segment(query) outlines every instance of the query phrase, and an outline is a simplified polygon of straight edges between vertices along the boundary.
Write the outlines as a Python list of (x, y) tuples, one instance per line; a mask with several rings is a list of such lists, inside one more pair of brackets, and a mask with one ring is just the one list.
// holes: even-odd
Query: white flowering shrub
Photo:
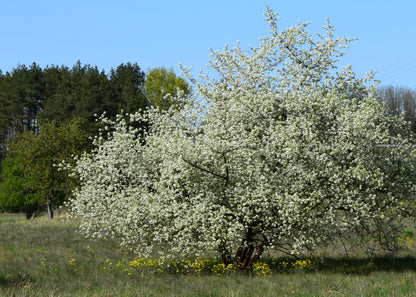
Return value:
[[(210, 66), (215, 72), (214, 80), (203, 74), (196, 80), (192, 78), (188, 69), (184, 68), (184, 75), (193, 82), (195, 93), (191, 96), (177, 95), (183, 109), (163, 113), (153, 110), (133, 115), (120, 116), (113, 122), (103, 118), (112, 131), (108, 139), (97, 137), (95, 150), (78, 158), (72, 172), (80, 177), (81, 185), (68, 205), (73, 215), (80, 218), (82, 232), (91, 237), (117, 237), (141, 256), (157, 253), (163, 255), (195, 255), (212, 250), (218, 252), (225, 264), (236, 263), (243, 269), (253, 264), (267, 247), (296, 252), (330, 240), (336, 234), (378, 224), (386, 219), (401, 216), (413, 205), (415, 160), (406, 122), (400, 117), (388, 117), (385, 104), (377, 100), (376, 87), (371, 72), (366, 78), (357, 78), (351, 68), (337, 69), (337, 63), (352, 40), (334, 37), (334, 29), (328, 21), (324, 34), (314, 39), (304, 24), (281, 31), (277, 29), (277, 15), (268, 9), (265, 15), (271, 26), (270, 34), (262, 39), (259, 47), (244, 50), (239, 47), (212, 52)], [(145, 131), (129, 127), (133, 121), (146, 121), (150, 128)]]

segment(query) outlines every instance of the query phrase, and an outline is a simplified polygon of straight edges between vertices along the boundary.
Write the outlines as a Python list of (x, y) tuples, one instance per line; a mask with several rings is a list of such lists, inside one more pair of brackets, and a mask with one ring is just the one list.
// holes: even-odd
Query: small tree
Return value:
[(68, 177), (66, 172), (60, 171), (56, 165), (63, 160), (70, 161), (73, 154), (77, 154), (88, 148), (89, 143), (86, 135), (81, 128), (82, 122), (75, 120), (67, 124), (52, 122), (45, 122), (41, 123), (40, 133), (36, 134), (28, 133), (23, 133), (13, 141), (10, 147), (10, 152), (2, 164), (0, 192), (0, 209), (11, 211), (24, 211), (28, 219), (41, 211), (47, 210), (49, 218), (53, 218), (53, 208), (61, 206), (71, 193), (77, 181)]
[[(143, 257), (155, 252), (164, 255), (200, 255), (208, 250), (214, 250), (221, 256), (225, 264), (234, 263), (245, 269), (257, 261), (265, 249), (276, 249), (294, 253), (329, 242), (336, 235), (365, 227), (382, 232), (385, 218), (397, 218), (404, 214), (414, 195), (414, 154), (408, 138), (402, 137), (410, 131), (402, 117), (388, 117), (385, 104), (378, 100), (371, 74), (365, 78), (357, 78), (350, 67), (336, 71), (336, 64), (351, 40), (333, 37), (334, 27), (327, 23), (325, 34), (314, 40), (303, 24), (278, 32), (277, 15), (268, 9), (266, 17), (271, 26), (270, 35), (262, 39), (259, 48), (244, 50), (238, 47), (213, 52), (210, 67), (217, 72), (215, 80), (203, 75), (200, 82), (193, 80), (195, 95), (179, 97), (184, 107), (174, 113), (151, 110), (144, 117), (138, 113), (125, 120), (120, 115), (115, 122), (103, 119), (114, 131), (107, 141), (97, 136), (95, 151), (79, 158), (73, 170), (81, 178), (81, 184), (70, 204), (73, 215), (81, 218), (81, 229), (90, 237), (115, 236)], [(150, 131), (143, 133), (126, 125), (137, 120), (149, 120)], [(184, 68), (186, 77), (192, 80), (190, 72)]]

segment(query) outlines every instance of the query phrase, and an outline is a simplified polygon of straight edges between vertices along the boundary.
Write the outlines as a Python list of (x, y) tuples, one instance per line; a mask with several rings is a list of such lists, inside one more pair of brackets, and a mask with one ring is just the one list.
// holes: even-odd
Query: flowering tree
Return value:
[[(115, 236), (142, 256), (157, 253), (164, 255), (198, 255), (209, 250), (218, 252), (225, 264), (234, 263), (245, 269), (259, 259), (265, 249), (274, 248), (293, 253), (330, 240), (334, 235), (366, 226), (375, 226), (386, 218), (395, 218), (405, 212), (414, 193), (414, 155), (406, 133), (409, 129), (402, 117), (388, 117), (385, 105), (378, 100), (372, 74), (358, 79), (350, 67), (336, 71), (336, 64), (351, 40), (334, 37), (334, 28), (328, 23), (323, 34), (314, 40), (304, 24), (279, 32), (277, 28), (277, 15), (268, 9), (266, 15), (271, 27), (268, 37), (263, 38), (259, 47), (244, 50), (239, 47), (212, 52), (211, 68), (216, 71), (215, 80), (203, 74), (198, 81), (193, 80), (188, 69), (184, 68), (184, 75), (193, 82), (195, 92), (192, 96), (178, 95), (175, 100), (181, 100), (182, 110), (162, 113), (152, 109), (143, 114), (120, 116), (113, 122), (103, 118), (112, 132), (107, 140), (96, 137), (96, 150), (79, 158), (73, 172), (81, 178), (81, 185), (69, 205), (73, 214), (81, 219), (81, 229), (90, 237)], [(135, 130), (128, 124), (135, 121), (148, 121), (148, 131)]]

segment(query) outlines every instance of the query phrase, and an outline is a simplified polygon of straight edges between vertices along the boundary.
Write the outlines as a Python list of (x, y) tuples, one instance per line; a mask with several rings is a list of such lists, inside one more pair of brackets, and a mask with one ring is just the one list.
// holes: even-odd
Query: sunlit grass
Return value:
[[(286, 257), (266, 257), (254, 266), (250, 272), (243, 274), (239, 273), (239, 267), (232, 265), (224, 265), (216, 258), (196, 259), (170, 259), (138, 258), (121, 249), (116, 242), (108, 240), (90, 241), (77, 234), (77, 222), (67, 222), (58, 218), (51, 221), (46, 218), (26, 220), (23, 215), (9, 214), (0, 214), (0, 296), (242, 296), (416, 296), (416, 261), (414, 257), (400, 258), (377, 257), (371, 258), (333, 258), (329, 257), (297, 259)], [(409, 232), (406, 244), (413, 239)]]

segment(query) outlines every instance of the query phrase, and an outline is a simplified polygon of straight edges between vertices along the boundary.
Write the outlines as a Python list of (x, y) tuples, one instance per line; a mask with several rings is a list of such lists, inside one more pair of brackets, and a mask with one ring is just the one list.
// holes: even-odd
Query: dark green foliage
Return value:
[(113, 109), (117, 111), (119, 110), (113, 107), (117, 105), (120, 98), (114, 98), (114, 100), (110, 100), (110, 82), (106, 74), (102, 70), (101, 72), (95, 67), (88, 65), (82, 66), (79, 61), (72, 69), (63, 66), (59, 67), (56, 66), (45, 68), (43, 82), (45, 87), (44, 106), (39, 118), (51, 121), (54, 120), (64, 122), (68, 121), (75, 117), (86, 119), (84, 128), (93, 135), (96, 132), (95, 121), (95, 114), (101, 114), (105, 111)]
[(5, 77), (5, 85), (6, 89), (2, 91), (2, 101), (10, 104), (5, 104), (8, 114), (8, 123), (11, 124), (16, 132), (31, 131), (36, 132), (37, 128), (36, 121), (37, 112), (42, 108), (43, 95), (43, 87), (41, 82), (42, 78), (42, 69), (34, 63), (28, 68), (23, 65), (19, 65), (11, 74), (7, 73)]
[(36, 132), (38, 128), (36, 120), (37, 114), (42, 107), (43, 97), (43, 86), (41, 82), (43, 74), (39, 66), (33, 63), (29, 68), (21, 64), (10, 73), (0, 74), (0, 157), (3, 157), (6, 142), (17, 134), (26, 131)]
[(71, 70), (66, 67), (51, 67), (44, 70), (45, 99), (44, 104), (44, 108), (41, 114), (41, 118), (49, 120), (67, 121), (76, 116), (88, 120), (88, 122), (94, 122), (94, 113), (103, 112), (105, 108), (104, 103), (105, 99), (109, 92), (109, 83), (107, 77), (104, 72), (100, 72), (96, 67), (92, 67), (89, 65), (82, 66), (79, 61)]
[(10, 146), (10, 152), (4, 160), (2, 166), (0, 192), (0, 209), (11, 211), (18, 211), (25, 212), (28, 218), (42, 211), (48, 210), (49, 218), (53, 217), (52, 209), (61, 206), (76, 185), (76, 180), (68, 177), (67, 172), (61, 170), (56, 166), (63, 160), (71, 162), (71, 155), (80, 153), (89, 147), (87, 136), (83, 130), (81, 120), (74, 120), (66, 124), (55, 122), (43, 122), (40, 127), (40, 132), (35, 134), (30, 132), (25, 132), (16, 137)]
[(31, 207), (26, 203), (30, 203), (29, 198), (26, 202), (23, 190), (21, 186), (24, 177), (25, 165), (25, 159), (23, 153), (12, 153), (2, 161), (2, 173), (0, 181), (0, 211), (8, 210), (14, 212), (24, 211), (25, 208), (29, 209)]
[(67, 122), (76, 117), (84, 119), (84, 128), (91, 136), (97, 132), (96, 116), (106, 112), (108, 117), (112, 118), (122, 110), (132, 112), (148, 107), (148, 103), (143, 90), (145, 76), (138, 65), (129, 63), (120, 65), (116, 69), (112, 69), (109, 75), (95, 67), (78, 62), (71, 68), (64, 66), (48, 66), (44, 70), (34, 63), (29, 68), (21, 64), (11, 72), (4, 74), (0, 73), (0, 154), (0, 160), (4, 157), (7, 141), (11, 139), (17, 134), (25, 132), (37, 132), (39, 128), (38, 124), (40, 120)]
[(128, 64), (122, 64), (115, 69), (112, 69), (109, 76), (111, 93), (109, 100), (110, 101), (117, 99), (116, 102), (109, 102), (108, 107), (106, 110), (109, 115), (114, 115), (121, 110), (131, 113), (148, 106), (148, 103), (143, 91), (143, 88), (145, 80), (145, 75), (137, 64), (126, 63)]

